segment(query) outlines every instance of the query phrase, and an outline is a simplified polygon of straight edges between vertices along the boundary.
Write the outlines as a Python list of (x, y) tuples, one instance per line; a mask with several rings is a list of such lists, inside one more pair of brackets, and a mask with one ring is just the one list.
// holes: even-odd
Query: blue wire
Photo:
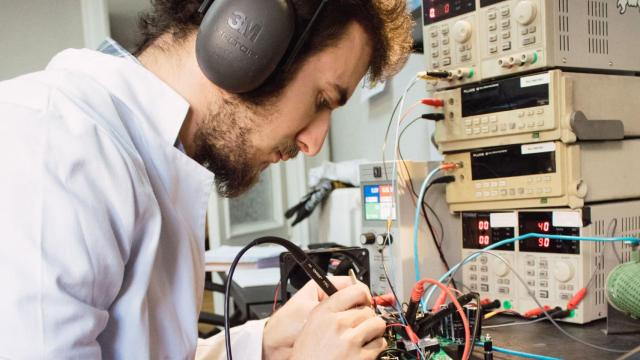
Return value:
[(420, 213), (422, 208), (421, 204), (423, 203), (426, 190), (428, 185), (436, 174), (442, 170), (440, 167), (438, 167), (430, 172), (425, 179), (422, 184), (420, 189), (419, 196), (417, 202), (414, 219), (413, 236), (414, 263), (414, 267), (416, 282), (421, 280), (419, 259), (418, 246), (418, 240)]
[[(544, 360), (562, 360), (562, 358), (552, 357), (523, 352), (509, 349), (495, 346), (493, 346), (492, 349), (494, 351), (511, 355), (526, 358)], [(484, 346), (484, 342), (477, 342), (476, 344), (479, 346)]]
[[(634, 245), (638, 245), (640, 243), (640, 239), (631, 237), (594, 237), (574, 236), (549, 234), (529, 233), (517, 237), (506, 239), (485, 247), (483, 250), (491, 250), (503, 246), (503, 245), (530, 238), (547, 238), (566, 241), (582, 241), (605, 242), (629, 242)], [(439, 279), (439, 281), (444, 283), (447, 278), (456, 271), (457, 271), (459, 267), (476, 258), (482, 253), (480, 252), (475, 252), (463, 261), (454, 266)], [(428, 293), (425, 299), (421, 303), (424, 311), (427, 311), (426, 306), (436, 289), (434, 286)]]

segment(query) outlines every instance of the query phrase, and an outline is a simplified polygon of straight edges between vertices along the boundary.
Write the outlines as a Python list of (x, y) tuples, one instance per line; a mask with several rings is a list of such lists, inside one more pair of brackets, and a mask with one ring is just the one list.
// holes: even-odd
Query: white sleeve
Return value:
[[(235, 327), (231, 329), (231, 340), (232, 354), (234, 359), (245, 360), (262, 360), (262, 344), (263, 332), (267, 319), (250, 321), (240, 326)], [(226, 360), (225, 338), (222, 332), (210, 338), (198, 340), (195, 359), (198, 360)]]
[(101, 349), (97, 339), (109, 320), (109, 307), (119, 293), (127, 261), (137, 229), (135, 221), (138, 212), (146, 206), (135, 195), (131, 168), (122, 151), (103, 130), (87, 119), (78, 108), (62, 116), (45, 106), (39, 109), (4, 102), (0, 99), (0, 253), (0, 358), (21, 359), (101, 359)]

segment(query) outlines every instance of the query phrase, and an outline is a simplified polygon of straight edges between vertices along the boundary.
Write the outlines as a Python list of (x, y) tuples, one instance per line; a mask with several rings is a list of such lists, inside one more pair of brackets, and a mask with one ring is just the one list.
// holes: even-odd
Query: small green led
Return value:
[(512, 303), (509, 301), (507, 300), (503, 302), (503, 308), (506, 310), (510, 310), (512, 307)]
[(570, 318), (576, 317), (575, 316), (575, 310), (570, 310), (569, 317)]
[(538, 58), (538, 53), (536, 52), (535, 51), (533, 55), (533, 59), (531, 63), (531, 64), (535, 64), (537, 62)]
[(469, 72), (468, 78), (472, 78), (474, 76), (475, 72), (473, 68), (471, 68)]
[(540, 133), (539, 132), (535, 132), (533, 133), (532, 134), (532, 138), (536, 139), (540, 137)]

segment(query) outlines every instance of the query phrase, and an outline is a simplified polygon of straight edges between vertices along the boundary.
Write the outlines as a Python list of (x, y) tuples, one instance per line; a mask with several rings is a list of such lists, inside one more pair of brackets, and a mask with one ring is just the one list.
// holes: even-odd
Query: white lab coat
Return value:
[[(133, 61), (88, 50), (66, 50), (56, 56), (44, 71), (0, 83), (0, 358), (21, 359), (183, 359), (195, 357), (197, 337), (197, 319), (203, 291), (205, 213), (214, 175), (174, 147), (178, 133), (190, 107), (187, 102), (145, 68)], [(234, 354), (239, 359), (260, 359), (263, 323), (256, 322), (235, 331)], [(203, 344), (213, 358), (225, 356), (220, 337)]]

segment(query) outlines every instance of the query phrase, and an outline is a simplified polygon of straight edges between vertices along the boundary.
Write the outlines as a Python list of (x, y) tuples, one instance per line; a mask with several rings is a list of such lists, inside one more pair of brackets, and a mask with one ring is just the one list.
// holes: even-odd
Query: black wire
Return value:
[(399, 314), (401, 318), (406, 324), (406, 321), (404, 321), (404, 317), (402, 314), (402, 303), (400, 302), (398, 297), (387, 272), (385, 263), (384, 262), (384, 248), (386, 248), (389, 244), (385, 243), (383, 247), (379, 250), (381, 258), (381, 262), (383, 269), (385, 277), (396, 302), (396, 306), (400, 306), (400, 310)]
[(480, 295), (477, 293), (472, 292), (475, 298), (477, 303), (476, 316), (474, 325), (472, 333), (471, 344), (470, 348), (472, 351), (470, 351), (468, 355), (466, 360), (470, 358), (471, 354), (475, 346), (476, 340), (477, 337), (481, 327), (480, 324), (482, 312)]
[[(420, 204), (422, 216), (425, 220), (426, 224), (438, 253), (440, 259), (447, 271), (450, 271), (450, 266), (445, 256), (441, 244), (443, 243), (438, 241), (434, 233), (432, 225), (428, 217), (424, 202)], [(407, 174), (411, 191), (418, 200), (419, 197), (413, 185), (409, 170), (401, 152), (401, 140), (402, 136), (408, 127), (409, 127), (422, 117), (418, 117), (409, 122), (402, 130), (399, 136), (398, 143), (398, 154)], [(426, 198), (427, 192), (433, 183), (432, 181), (425, 190), (425, 195), (423, 199)], [(454, 288), (457, 289), (457, 285), (453, 279), (452, 279), (451, 283)], [(442, 238), (444, 241), (444, 227), (442, 227)], [(437, 220), (442, 224), (439, 219)]]
[(383, 357), (387, 355), (394, 355), (394, 353), (397, 357), (398, 353), (401, 357), (403, 355), (408, 357), (411, 359), (416, 359), (418, 358), (406, 350), (398, 348), (390, 348), (381, 352), (376, 358), (376, 360), (383, 360)]
[(238, 263), (246, 251), (255, 246), (268, 243), (280, 245), (287, 249), (293, 256), (296, 261), (312, 280), (313, 280), (329, 295), (335, 292), (335, 288), (326, 277), (323, 271), (314, 263), (310, 259), (304, 251), (294, 244), (287, 240), (279, 237), (268, 236), (256, 239), (241, 249), (234, 259), (229, 269), (225, 285), (224, 312), (225, 348), (226, 348), (227, 360), (232, 360), (230, 333), (230, 325), (229, 314), (231, 285), (233, 276)]
[[(432, 213), (435, 218), (439, 228), (441, 236), (439, 242), (441, 246), (443, 242), (445, 237), (445, 232), (444, 227), (440, 218), (437, 214), (437, 213), (431, 206), (428, 202), (424, 202), (428, 210)], [(425, 193), (425, 197), (426, 199), (426, 195)]]
[[(431, 211), (436, 219), (437, 222), (440, 229), (441, 237), (440, 242), (439, 240), (440, 245), (443, 243), (444, 239), (444, 227), (441, 220), (433, 208), (427, 203), (425, 204), (427, 208), (427, 209)], [(408, 127), (421, 118), (422, 117), (414, 119), (406, 126), (405, 126), (399, 136), (401, 138), (404, 132)], [(412, 185), (412, 190), (415, 196), (418, 197), (418, 195)], [(425, 218), (430, 228), (431, 226), (427, 217), (425, 215)], [(402, 160), (402, 155), (400, 149), (399, 150), (399, 155)], [(425, 199), (426, 197), (426, 192), (425, 194)]]

